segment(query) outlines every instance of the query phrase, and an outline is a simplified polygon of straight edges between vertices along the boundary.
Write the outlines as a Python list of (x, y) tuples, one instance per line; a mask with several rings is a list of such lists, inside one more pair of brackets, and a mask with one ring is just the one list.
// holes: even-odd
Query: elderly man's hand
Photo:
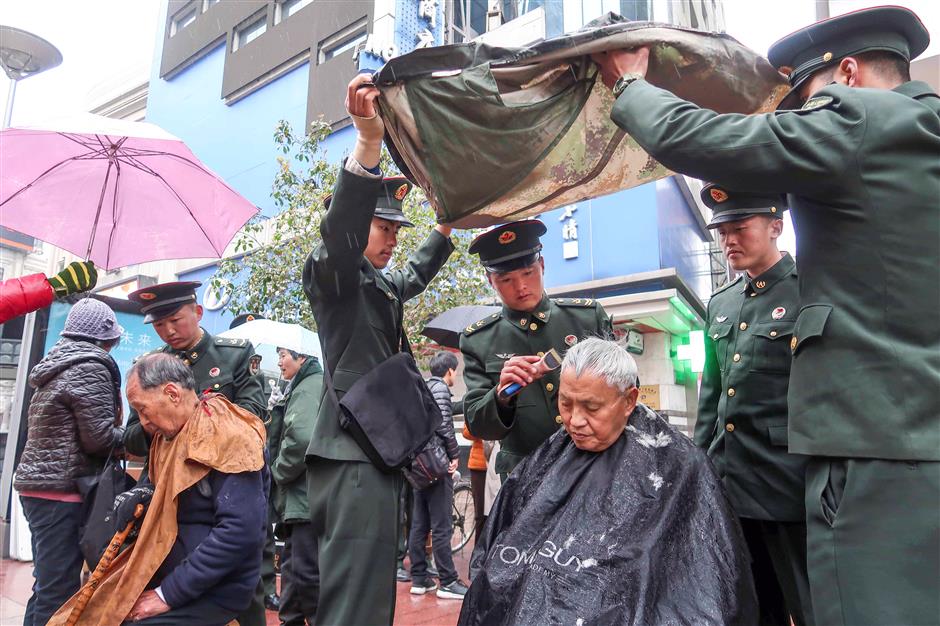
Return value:
[(602, 80), (607, 87), (612, 89), (617, 80), (625, 74), (632, 73), (645, 77), (648, 70), (650, 50), (648, 46), (627, 50), (614, 50), (593, 54), (592, 59), (599, 65)]
[(143, 483), (136, 486), (130, 490), (122, 493), (115, 497), (113, 508), (111, 515), (115, 516), (116, 521), (115, 526), (118, 530), (125, 528), (128, 523), (135, 519), (135, 510), (138, 504), (148, 505), (151, 500), (154, 493), (154, 485), (147, 483)]
[(137, 600), (126, 618), (132, 621), (140, 621), (169, 611), (171, 607), (164, 602), (154, 590), (147, 590), (142, 593)]

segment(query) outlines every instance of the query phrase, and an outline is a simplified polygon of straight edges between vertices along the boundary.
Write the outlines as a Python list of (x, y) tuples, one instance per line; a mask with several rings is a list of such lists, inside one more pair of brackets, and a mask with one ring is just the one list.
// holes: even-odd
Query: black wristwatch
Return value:
[(629, 72), (620, 77), (616, 82), (612, 89), (612, 92), (615, 99), (619, 97), (626, 88), (633, 82), (644, 77), (642, 74), (635, 72)]

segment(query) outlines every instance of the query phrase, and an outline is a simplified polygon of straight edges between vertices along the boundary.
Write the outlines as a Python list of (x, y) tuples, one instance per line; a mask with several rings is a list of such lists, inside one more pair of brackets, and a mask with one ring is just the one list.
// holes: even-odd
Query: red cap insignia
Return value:
[(500, 234), (498, 238), (499, 243), (504, 245), (512, 242), (516, 240), (516, 233), (510, 230), (508, 230)]
[(717, 188), (712, 188), (709, 192), (714, 201), (718, 203), (722, 203), (728, 199), (728, 194), (722, 190)]
[(395, 192), (394, 196), (396, 200), (401, 201), (405, 197), (409, 190), (409, 184), (402, 184)]

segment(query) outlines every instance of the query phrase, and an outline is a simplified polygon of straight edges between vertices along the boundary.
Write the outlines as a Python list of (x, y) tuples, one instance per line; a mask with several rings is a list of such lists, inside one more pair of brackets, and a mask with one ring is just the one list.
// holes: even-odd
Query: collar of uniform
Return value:
[(551, 312), (551, 301), (544, 293), (542, 298), (537, 306), (533, 311), (527, 312), (516, 311), (504, 305), (502, 311), (502, 317), (509, 320), (515, 327), (527, 330), (532, 323), (548, 323)]
[(755, 293), (759, 294), (767, 291), (777, 282), (791, 273), (795, 267), (795, 263), (792, 257), (787, 252), (783, 252), (783, 255), (779, 261), (763, 273), (753, 279), (746, 275), (742, 290), (743, 293)]
[(892, 90), (908, 97), (915, 98), (927, 95), (936, 95), (936, 93), (932, 87), (926, 82), (914, 80), (915, 81), (907, 81), (896, 87)]
[(186, 360), (188, 360), (190, 365), (195, 364), (206, 352), (212, 340), (212, 336), (203, 329), (203, 336), (197, 344), (187, 350), (179, 351), (177, 355)]

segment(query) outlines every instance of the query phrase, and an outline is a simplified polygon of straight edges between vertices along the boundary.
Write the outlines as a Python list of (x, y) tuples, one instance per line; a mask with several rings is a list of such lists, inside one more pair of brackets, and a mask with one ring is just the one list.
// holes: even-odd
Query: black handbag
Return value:
[(428, 442), (442, 421), (440, 410), (417, 367), (406, 338), (402, 329), (401, 344), (402, 351), (385, 360), (355, 382), (340, 400), (336, 394), (328, 362), (324, 370), (328, 390), (340, 411), (339, 421), (342, 427), (347, 430), (374, 466), (384, 473), (393, 473), (409, 465)]
[(78, 489), (83, 498), (82, 525), (79, 531), (79, 543), (81, 551), (90, 569), (93, 570), (118, 530), (114, 523), (107, 520), (109, 514), (113, 507), (116, 496), (132, 488), (137, 482), (127, 474), (121, 461), (109, 456), (100, 474), (77, 478), (76, 482)]
[(450, 461), (438, 436), (433, 436), (423, 450), (419, 453), (408, 467), (403, 468), (403, 472), (406, 478), (415, 489), (420, 490), (431, 486), (449, 474)]

